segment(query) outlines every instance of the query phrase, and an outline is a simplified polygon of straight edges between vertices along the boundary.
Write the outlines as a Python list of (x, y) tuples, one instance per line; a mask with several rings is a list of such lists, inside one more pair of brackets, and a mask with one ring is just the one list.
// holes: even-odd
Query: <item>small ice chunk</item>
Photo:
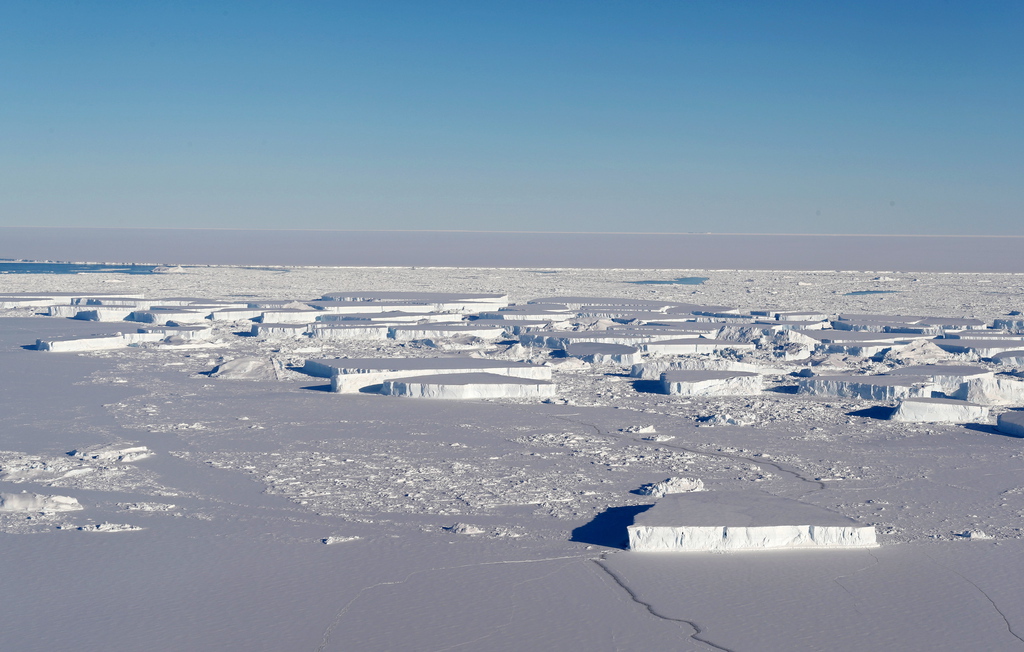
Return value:
[(989, 539), (993, 538), (992, 536), (987, 534), (983, 531), (978, 529), (970, 529), (956, 535), (962, 538), (973, 539)]
[(747, 415), (733, 416), (727, 413), (715, 415), (697, 424), (703, 427), (710, 427), (727, 425), (744, 426), (751, 426), (757, 421), (753, 415)]
[(154, 453), (145, 446), (126, 444), (108, 444), (88, 447), (83, 449), (76, 449), (68, 452), (68, 455), (84, 460), (105, 461), (128, 463), (151, 457)]
[(444, 530), (455, 534), (472, 535), (483, 534), (485, 530), (477, 526), (460, 522), (448, 527), (443, 527)]
[(656, 432), (655, 426), (651, 425), (646, 425), (642, 426), (630, 426), (626, 428), (620, 429), (620, 432), (640, 434), (651, 434)]
[(320, 540), (322, 544), (331, 545), (343, 543), (354, 541), (361, 538), (357, 536), (329, 536)]
[(637, 492), (642, 495), (648, 495), (660, 498), (666, 495), (691, 492), (704, 491), (704, 486), (702, 480), (698, 479), (682, 477), (674, 477), (658, 483), (645, 484)]
[(77, 530), (85, 532), (116, 533), (125, 532), (140, 531), (146, 528), (127, 524), (121, 524), (104, 522), (104, 523), (82, 526), (78, 527)]

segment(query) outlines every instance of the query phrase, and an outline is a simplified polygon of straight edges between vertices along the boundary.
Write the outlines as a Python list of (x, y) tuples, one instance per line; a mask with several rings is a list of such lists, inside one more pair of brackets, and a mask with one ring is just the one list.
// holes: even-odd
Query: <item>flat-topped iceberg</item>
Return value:
[(56, 512), (77, 511), (83, 508), (76, 498), (58, 495), (46, 495), (31, 493), (0, 493), (0, 512)]
[(641, 356), (639, 349), (633, 346), (618, 344), (590, 342), (579, 342), (568, 345), (565, 349), (566, 355), (595, 364), (634, 364), (639, 363)]
[(650, 509), (637, 515), (634, 524), (627, 527), (630, 549), (636, 551), (728, 551), (794, 548), (856, 548), (877, 546), (874, 528), (816, 506), (758, 492), (707, 491), (666, 495)]
[(516, 377), (489, 373), (464, 373), (398, 378), (384, 381), (380, 393), (385, 395), (439, 399), (525, 398), (549, 398), (555, 396), (556, 388), (550, 381)]
[(714, 396), (758, 394), (763, 390), (763, 377), (759, 374), (751, 372), (731, 371), (674, 370), (665, 372), (661, 376), (662, 391), (666, 394), (685, 396)]
[(811, 395), (862, 399), (866, 400), (885, 401), (915, 397), (931, 397), (933, 392), (940, 391), (941, 387), (926, 376), (868, 376), (836, 375), (834, 376), (818, 376), (798, 379), (798, 393)]
[(903, 399), (890, 417), (890, 420), (904, 422), (937, 423), (969, 423), (985, 421), (988, 417), (989, 411), (988, 407), (964, 401), (952, 399), (918, 397)]
[(551, 368), (523, 362), (459, 356), (438, 358), (350, 358), (306, 360), (302, 371), (309, 375), (331, 378), (332, 391), (338, 393), (354, 393), (366, 388), (381, 384), (390, 379), (451, 374), (485, 373), (539, 380), (551, 380)]

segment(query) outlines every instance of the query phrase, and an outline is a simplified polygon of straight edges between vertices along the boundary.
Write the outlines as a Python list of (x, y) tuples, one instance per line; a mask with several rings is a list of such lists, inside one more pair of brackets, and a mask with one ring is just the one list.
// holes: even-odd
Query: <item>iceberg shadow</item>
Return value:
[(331, 392), (331, 384), (323, 384), (321, 385), (306, 386), (300, 387), (300, 389), (307, 390), (325, 392)]
[(628, 545), (627, 525), (633, 525), (635, 516), (651, 508), (654, 505), (631, 505), (633, 506), (612, 507), (599, 514), (591, 521), (573, 530), (571, 534), (570, 541), (597, 545), (605, 547), (627, 549)]
[(846, 413), (847, 416), (876, 419), (881, 420), (888, 420), (895, 410), (895, 408), (884, 406), (873, 406), (871, 407), (853, 411)]
[(994, 425), (981, 423), (968, 423), (962, 424), (965, 429), (985, 434), (994, 435), (1015, 439), (1021, 439), (1021, 436), (1001, 431)]
[(641, 393), (658, 394), (665, 394), (663, 383), (659, 380), (637, 380), (632, 383), (633, 390)]

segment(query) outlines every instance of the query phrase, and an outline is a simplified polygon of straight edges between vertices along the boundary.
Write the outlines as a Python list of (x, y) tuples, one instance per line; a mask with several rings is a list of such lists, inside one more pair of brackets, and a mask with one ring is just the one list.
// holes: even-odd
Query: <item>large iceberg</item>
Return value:
[(857, 398), (866, 400), (885, 401), (915, 397), (931, 397), (933, 392), (940, 391), (940, 386), (925, 376), (867, 376), (837, 375), (835, 376), (818, 376), (798, 379), (798, 393), (819, 396)]
[(516, 377), (489, 373), (466, 373), (397, 378), (384, 381), (380, 393), (386, 395), (438, 399), (526, 398), (549, 398), (555, 396), (556, 388), (550, 381)]
[(965, 423), (984, 422), (988, 417), (989, 411), (988, 407), (960, 400), (937, 398), (920, 398), (904, 398), (890, 417), (892, 421), (931, 423)]
[(747, 395), (760, 393), (763, 388), (763, 377), (757, 373), (737, 371), (719, 371), (675, 370), (666, 372), (661, 375), (662, 390), (665, 394), (687, 396), (706, 396)]
[(551, 380), (551, 368), (523, 362), (466, 357), (449, 357), (445, 358), (351, 358), (306, 360), (302, 371), (310, 375), (331, 378), (332, 391), (339, 393), (354, 393), (366, 388), (381, 384), (390, 379), (417, 376), (451, 374), (486, 373), (540, 380)]
[(856, 548), (877, 546), (875, 529), (819, 507), (793, 500), (756, 492), (707, 491), (665, 495), (652, 508), (637, 515), (634, 524), (627, 527), (630, 549), (636, 551), (720, 551), (761, 550), (785, 548)]
[(567, 345), (564, 352), (570, 357), (578, 358), (594, 364), (627, 364), (632, 365), (640, 362), (641, 354), (637, 347), (627, 345), (589, 342), (580, 342)]

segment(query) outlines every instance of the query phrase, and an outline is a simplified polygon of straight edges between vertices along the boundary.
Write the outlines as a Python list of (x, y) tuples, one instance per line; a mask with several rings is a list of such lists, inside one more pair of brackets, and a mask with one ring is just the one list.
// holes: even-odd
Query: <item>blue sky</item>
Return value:
[(1024, 234), (1024, 38), (1024, 3), (1016, 2), (485, 2), (377, 2), (7, 2), (0, 5), (0, 226), (167, 226), (238, 228), (535, 230), (554, 231), (986, 234)]

